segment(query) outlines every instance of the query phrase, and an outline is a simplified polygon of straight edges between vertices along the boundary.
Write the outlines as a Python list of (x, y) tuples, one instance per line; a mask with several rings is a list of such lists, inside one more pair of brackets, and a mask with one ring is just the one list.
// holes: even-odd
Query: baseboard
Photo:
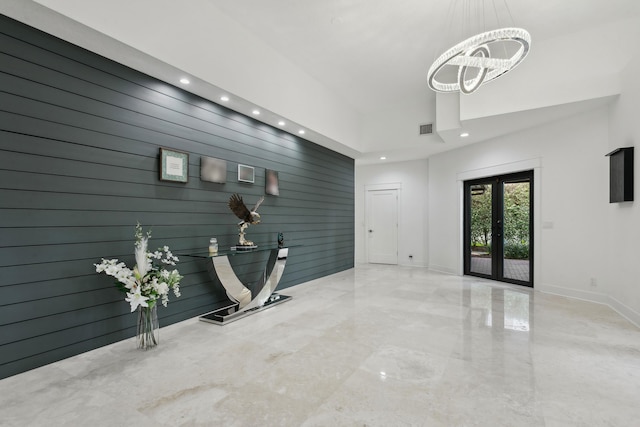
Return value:
[(535, 290), (551, 294), (573, 298), (587, 301), (606, 305), (628, 320), (636, 326), (640, 328), (640, 313), (634, 310), (623, 303), (612, 297), (602, 293), (568, 288), (545, 284), (541, 284), (535, 287)]
[(605, 294), (597, 292), (581, 290), (546, 284), (539, 284), (533, 288), (542, 292), (588, 301), (603, 304), (609, 304), (609, 297)]
[(457, 271), (454, 270), (456, 269), (451, 269), (451, 268), (432, 264), (428, 266), (428, 269), (433, 271), (436, 272), (454, 275), (458, 275)]
[[(546, 284), (537, 284), (534, 289), (537, 291), (586, 301), (606, 305), (631, 322), (631, 323), (640, 328), (640, 313), (615, 298), (599, 292), (588, 291), (569, 288)], [(458, 275), (457, 271), (448, 267), (436, 265), (427, 265), (428, 269), (435, 272), (453, 275)], [(414, 264), (410, 266), (423, 267), (421, 265)]]
[(634, 310), (630, 307), (623, 303), (612, 297), (609, 297), (610, 301), (609, 306), (636, 326), (640, 328), (640, 313)]
[(400, 266), (407, 267), (408, 267), (427, 268), (427, 264), (422, 262), (412, 262), (408, 263), (403, 263), (399, 264)]
[(395, 265), (403, 267), (411, 267), (424, 268), (428, 268), (428, 266), (426, 263), (417, 261), (407, 263), (389, 264), (382, 264), (374, 263), (362, 262), (356, 261), (355, 265), (388, 265), (390, 266)]

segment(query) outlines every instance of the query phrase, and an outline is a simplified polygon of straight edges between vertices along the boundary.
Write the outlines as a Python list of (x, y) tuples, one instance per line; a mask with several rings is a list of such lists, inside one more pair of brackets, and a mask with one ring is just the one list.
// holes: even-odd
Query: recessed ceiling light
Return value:
[(464, 138), (469, 136), (469, 133), (468, 132), (464, 132), (460, 134), (461, 135), (459, 136)]
[(286, 123), (283, 121), (279, 121), (278, 124), (280, 126), (285, 126)]
[(225, 102), (229, 101), (229, 97), (227, 96), (221, 96), (220, 99), (221, 101)]
[(302, 135), (303, 134), (305, 134), (305, 131), (301, 129), (301, 130), (298, 131), (298, 133)]
[(191, 82), (188, 79), (183, 77), (183, 78), (180, 79), (180, 83), (184, 84), (188, 84)]
[(388, 159), (384, 156), (381, 156), (380, 159), (381, 160), (385, 160)]
[(252, 114), (253, 113), (255, 115), (260, 115), (260, 111), (258, 110), (253, 110)]

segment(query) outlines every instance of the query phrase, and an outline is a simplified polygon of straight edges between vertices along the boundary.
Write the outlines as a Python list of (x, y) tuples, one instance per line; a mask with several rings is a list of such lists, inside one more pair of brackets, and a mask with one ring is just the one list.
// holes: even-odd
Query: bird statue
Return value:
[(260, 215), (257, 210), (264, 200), (264, 196), (260, 198), (253, 209), (249, 210), (244, 203), (242, 198), (239, 194), (235, 193), (229, 199), (228, 205), (231, 211), (241, 220), (238, 224), (239, 230), (239, 240), (238, 247), (245, 249), (252, 249), (258, 247), (251, 241), (245, 239), (245, 232), (249, 225), (256, 225), (260, 223), (261, 219)]

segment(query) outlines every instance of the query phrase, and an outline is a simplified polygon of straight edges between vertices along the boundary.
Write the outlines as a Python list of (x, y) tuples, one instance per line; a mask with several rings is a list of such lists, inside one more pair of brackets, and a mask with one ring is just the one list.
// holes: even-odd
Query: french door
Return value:
[(533, 287), (533, 171), (518, 173), (465, 181), (464, 186), (464, 240), (465, 244), (464, 263), (464, 274), (472, 275), (515, 284)]

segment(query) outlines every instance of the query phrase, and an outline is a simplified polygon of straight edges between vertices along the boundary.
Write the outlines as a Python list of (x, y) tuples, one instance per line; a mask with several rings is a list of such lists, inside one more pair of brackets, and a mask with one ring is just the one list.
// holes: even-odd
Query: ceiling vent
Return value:
[(424, 124), (419, 126), (419, 134), (422, 135), (429, 135), (433, 133), (433, 124)]

